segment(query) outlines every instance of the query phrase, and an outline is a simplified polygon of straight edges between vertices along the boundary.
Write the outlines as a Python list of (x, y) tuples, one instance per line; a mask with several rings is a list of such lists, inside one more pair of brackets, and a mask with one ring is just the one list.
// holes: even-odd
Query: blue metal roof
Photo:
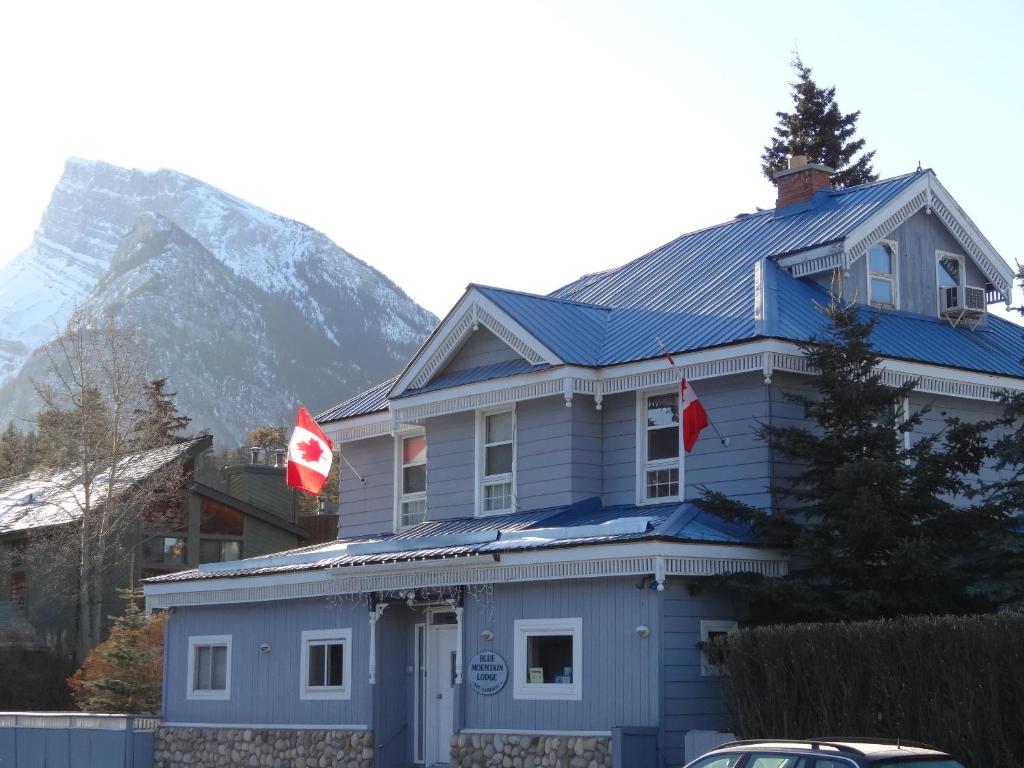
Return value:
[[(383, 533), (373, 538), (363, 536), (322, 545), (324, 558), (290, 564), (264, 565), (268, 556), (237, 561), (232, 568), (207, 571), (196, 569), (146, 579), (147, 583), (177, 582), (367, 565), (377, 565), (417, 560), (427, 560), (485, 554), (648, 540), (661, 540), (755, 546), (750, 530), (728, 522), (700, 509), (693, 501), (650, 506), (620, 505), (602, 507), (597, 497), (569, 505), (521, 513), (481, 518), (464, 518), (427, 522), (396, 534)], [(337, 545), (373, 543), (372, 541), (406, 543), (385, 552), (346, 552)], [(595, 531), (593, 527), (635, 518), (640, 525), (627, 532), (616, 532), (614, 527), (607, 533)], [(468, 542), (465, 535), (494, 530), (497, 535), (485, 541)], [(316, 554), (316, 547), (306, 547), (268, 557), (285, 557), (296, 554), (308, 556)], [(535, 534), (504, 539), (501, 534)], [(573, 529), (579, 528), (580, 536), (573, 536)]]
[(323, 412), (314, 418), (316, 422), (323, 423), (343, 419), (349, 417), (386, 410), (389, 403), (387, 394), (399, 377), (395, 376)]
[[(473, 286), (507, 313), (568, 365), (609, 366), (658, 357), (658, 338), (674, 353), (717, 347), (766, 336), (801, 341), (809, 339), (822, 329), (823, 317), (815, 306), (825, 302), (825, 291), (810, 281), (795, 279), (773, 260), (839, 241), (894, 200), (928, 170), (839, 191), (823, 190), (802, 204), (744, 215), (725, 223), (685, 235), (621, 267), (584, 276), (544, 297), (486, 286)], [(872, 341), (884, 356), (1012, 376), (1024, 376), (1022, 333), (1018, 326), (993, 316), (975, 330), (955, 329), (942, 319), (864, 308), (879, 320)], [(476, 369), (433, 381), (418, 392), (533, 370), (524, 362), (519, 367)], [(758, 328), (754, 318), (756, 264), (764, 263), (766, 280), (775, 282), (768, 294), (767, 328)], [(333, 419), (365, 412), (358, 397), (329, 412)], [(377, 388), (360, 397), (379, 410), (387, 405), (373, 395)]]
[(534, 365), (524, 359), (518, 359), (491, 364), (439, 375), (421, 387), (407, 390), (401, 396), (406, 396), (431, 391), (522, 373), (551, 368), (546, 364)]

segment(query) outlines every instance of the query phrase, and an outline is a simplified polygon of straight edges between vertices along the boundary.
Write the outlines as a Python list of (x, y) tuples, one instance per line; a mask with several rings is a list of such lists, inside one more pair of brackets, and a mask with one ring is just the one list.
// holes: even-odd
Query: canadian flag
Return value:
[(709, 425), (709, 420), (706, 412), (695, 392), (683, 376), (680, 381), (680, 394), (683, 447), (686, 453), (691, 452), (702, 430)]
[(287, 465), (287, 484), (311, 495), (318, 495), (327, 479), (332, 463), (332, 444), (305, 408), (300, 406), (298, 410), (294, 429), (288, 446)]

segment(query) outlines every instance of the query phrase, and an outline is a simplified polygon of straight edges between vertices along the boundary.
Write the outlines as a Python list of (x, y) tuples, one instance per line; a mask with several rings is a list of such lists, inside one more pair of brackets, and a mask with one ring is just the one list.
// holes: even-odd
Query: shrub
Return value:
[(1007, 766), (1024, 764), (1024, 613), (1008, 613), (976, 616), (928, 616), (853, 623), (777, 625), (746, 630), (713, 641), (724, 660), (725, 674), (721, 677), (735, 730), (743, 738), (802, 738), (832, 736), (879, 736), (921, 741), (936, 745), (970, 766)]

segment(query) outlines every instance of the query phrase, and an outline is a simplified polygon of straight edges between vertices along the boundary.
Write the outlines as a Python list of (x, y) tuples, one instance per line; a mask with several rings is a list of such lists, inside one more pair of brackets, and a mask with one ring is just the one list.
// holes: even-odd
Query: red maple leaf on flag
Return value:
[(304, 442), (300, 442), (297, 446), (302, 453), (303, 460), (314, 463), (319, 461), (320, 457), (324, 452), (323, 448), (320, 442), (312, 438)]

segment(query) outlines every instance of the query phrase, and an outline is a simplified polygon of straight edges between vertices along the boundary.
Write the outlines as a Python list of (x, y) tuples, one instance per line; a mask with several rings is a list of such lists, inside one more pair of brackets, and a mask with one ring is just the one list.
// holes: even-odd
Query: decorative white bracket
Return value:
[(596, 380), (594, 383), (594, 394), (595, 408), (598, 412), (602, 410), (603, 396), (603, 386), (601, 380)]
[(660, 592), (664, 591), (666, 578), (666, 562), (664, 556), (658, 556), (654, 558), (654, 577), (655, 589)]
[(574, 392), (574, 384), (573, 379), (566, 377), (562, 383), (563, 395), (565, 402), (565, 407), (571, 409)]
[(764, 384), (769, 385), (772, 383), (772, 375), (774, 370), (773, 363), (773, 354), (770, 352), (764, 352), (763, 354), (762, 371), (764, 375)]
[(374, 685), (376, 681), (376, 624), (382, 616), (387, 607), (387, 603), (377, 603), (369, 613), (369, 625), (370, 629), (369, 646), (369, 684)]

